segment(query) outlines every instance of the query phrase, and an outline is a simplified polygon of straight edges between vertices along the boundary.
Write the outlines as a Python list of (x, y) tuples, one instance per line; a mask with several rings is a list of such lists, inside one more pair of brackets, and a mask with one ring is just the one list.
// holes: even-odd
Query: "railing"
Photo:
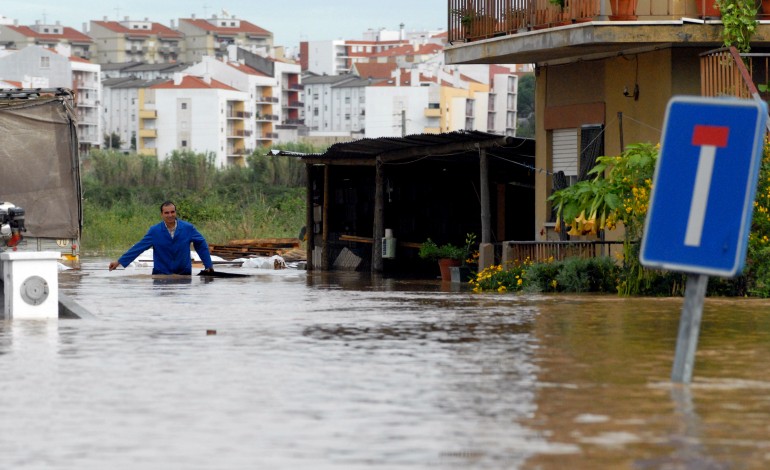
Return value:
[(528, 260), (535, 262), (544, 262), (550, 260), (562, 260), (569, 257), (592, 258), (600, 256), (622, 256), (623, 242), (619, 241), (506, 241), (502, 243), (503, 260), (512, 262)]
[(647, 2), (638, 2), (632, 16), (622, 16), (620, 9), (624, 0), (448, 0), (448, 39), (450, 43), (466, 41), (472, 41), (583, 22), (599, 20), (604, 21), (611, 19), (626, 20), (670, 20), (685, 17), (696, 18), (703, 17), (703, 10), (708, 14), (708, 7), (713, 4), (713, 0), (651, 0)]
[(756, 53), (741, 54), (733, 47), (713, 50), (701, 55), (701, 94), (708, 97), (729, 96), (748, 99), (757, 96), (767, 99), (767, 87), (770, 83), (770, 54)]

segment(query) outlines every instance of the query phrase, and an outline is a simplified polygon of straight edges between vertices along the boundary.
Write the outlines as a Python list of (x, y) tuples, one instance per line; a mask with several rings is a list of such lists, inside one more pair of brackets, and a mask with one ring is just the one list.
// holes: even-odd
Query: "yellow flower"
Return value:
[(507, 291), (506, 287), (503, 285), (502, 285), (498, 288), (498, 292), (503, 293)]
[(517, 282), (517, 285), (520, 286), (522, 285), (523, 281), (523, 280), (519, 278)]

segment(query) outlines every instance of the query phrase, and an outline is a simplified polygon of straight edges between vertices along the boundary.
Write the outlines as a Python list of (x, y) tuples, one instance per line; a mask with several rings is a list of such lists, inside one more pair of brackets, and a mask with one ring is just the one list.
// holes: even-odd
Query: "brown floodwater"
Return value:
[(770, 370), (765, 364), (770, 353), (770, 301), (749, 299), (706, 299), (692, 385), (672, 385), (670, 376), (682, 299), (576, 295), (473, 294), (466, 286), (429, 281), (386, 279), (353, 273), (308, 273), (297, 270), (228, 269), (251, 277), (221, 279), (152, 277), (147, 267), (106, 272), (107, 259), (85, 259), (81, 271), (60, 273), (59, 288), (94, 314), (91, 320), (0, 321), (0, 467), (18, 469), (189, 469), (460, 468), (585, 469), (606, 468), (659, 469), (764, 468), (770, 466)]

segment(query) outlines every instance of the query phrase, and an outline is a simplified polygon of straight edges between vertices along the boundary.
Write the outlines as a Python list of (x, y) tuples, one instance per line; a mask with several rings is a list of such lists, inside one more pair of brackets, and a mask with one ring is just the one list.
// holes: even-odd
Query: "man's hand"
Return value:
[(201, 272), (204, 274), (213, 274), (214, 272), (214, 270), (213, 265), (212, 267), (206, 268)]
[(118, 261), (111, 261), (109, 265), (109, 271), (111, 271), (115, 269), (120, 265)]

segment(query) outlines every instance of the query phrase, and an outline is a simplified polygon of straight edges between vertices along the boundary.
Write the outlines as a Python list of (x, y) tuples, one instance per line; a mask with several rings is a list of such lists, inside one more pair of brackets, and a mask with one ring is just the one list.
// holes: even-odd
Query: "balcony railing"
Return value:
[(529, 260), (535, 262), (545, 262), (550, 259), (557, 260), (562, 260), (568, 257), (593, 258), (601, 256), (615, 256), (622, 254), (623, 242), (619, 241), (506, 241), (502, 243), (503, 259), (511, 262)]
[(708, 97), (731, 96), (742, 98), (750, 98), (759, 96), (766, 100), (768, 97), (767, 88), (770, 83), (770, 54), (762, 53), (749, 53), (739, 54), (735, 47), (712, 50), (701, 55), (701, 94)]
[(485, 39), (499, 36), (512, 35), (529, 31), (590, 21), (623, 20), (631, 20), (668, 21), (685, 17), (694, 18), (704, 18), (703, 11), (709, 12), (708, 8), (713, 4), (713, 0), (651, 0), (647, 2), (637, 2), (637, 6), (632, 16), (623, 16), (618, 7), (623, 0), (562, 0), (562, 5), (556, 4), (549, 0), (448, 0), (448, 38), (450, 43)]

